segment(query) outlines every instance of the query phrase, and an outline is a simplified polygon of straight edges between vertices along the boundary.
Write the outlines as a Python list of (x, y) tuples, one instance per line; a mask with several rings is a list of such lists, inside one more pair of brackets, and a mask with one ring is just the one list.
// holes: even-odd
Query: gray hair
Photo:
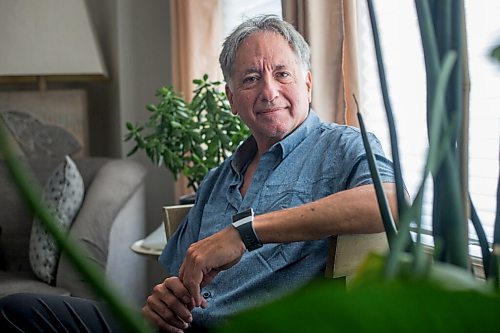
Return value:
[(238, 48), (244, 39), (257, 32), (269, 31), (277, 33), (287, 40), (297, 57), (305, 72), (309, 71), (311, 67), (310, 54), (310, 50), (309, 46), (300, 33), (289, 23), (274, 15), (261, 15), (247, 20), (234, 29), (232, 33), (226, 38), (223, 44), (223, 48), (219, 57), (219, 61), (225, 81), (229, 84), (236, 53)]

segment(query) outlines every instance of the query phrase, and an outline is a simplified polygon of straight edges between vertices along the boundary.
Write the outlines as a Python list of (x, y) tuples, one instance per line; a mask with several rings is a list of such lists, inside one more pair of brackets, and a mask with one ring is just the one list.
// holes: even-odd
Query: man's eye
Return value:
[(285, 79), (289, 79), (291, 76), (292, 75), (288, 72), (278, 72), (276, 75), (277, 78), (282, 80)]
[(244, 78), (243, 82), (246, 83), (253, 83), (257, 81), (258, 79), (258, 78), (254, 76), (252, 76)]

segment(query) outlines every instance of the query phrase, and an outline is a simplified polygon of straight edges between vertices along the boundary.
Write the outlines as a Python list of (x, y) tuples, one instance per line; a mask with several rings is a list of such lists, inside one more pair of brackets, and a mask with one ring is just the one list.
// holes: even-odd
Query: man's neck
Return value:
[(243, 175), (243, 182), (239, 190), (243, 198), (245, 196), (252, 182), (255, 171), (257, 169), (258, 163), (260, 159), (261, 153), (257, 152), (246, 169)]

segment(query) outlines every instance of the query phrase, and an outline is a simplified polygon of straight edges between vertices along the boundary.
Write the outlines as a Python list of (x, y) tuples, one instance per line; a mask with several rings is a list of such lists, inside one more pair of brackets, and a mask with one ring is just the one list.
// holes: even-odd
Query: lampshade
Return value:
[(103, 78), (108, 77), (102, 56), (86, 5), (84, 0), (0, 0), (0, 80), (4, 82), (19, 79), (45, 77), (50, 80), (62, 80)]

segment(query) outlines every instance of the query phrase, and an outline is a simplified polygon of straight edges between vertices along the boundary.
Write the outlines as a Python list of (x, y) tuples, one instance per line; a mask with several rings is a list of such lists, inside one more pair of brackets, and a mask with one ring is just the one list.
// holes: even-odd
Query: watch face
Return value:
[(254, 217), (254, 213), (252, 208), (251, 208), (240, 213), (233, 215), (233, 225), (238, 231), (243, 242), (245, 246), (248, 251), (252, 251), (261, 247), (262, 247), (262, 244), (255, 233), (252, 224)]
[(232, 216), (233, 223), (234, 222), (236, 222), (242, 219), (249, 217), (253, 217), (254, 215), (253, 209), (251, 208), (248, 209), (242, 212), (236, 214)]

